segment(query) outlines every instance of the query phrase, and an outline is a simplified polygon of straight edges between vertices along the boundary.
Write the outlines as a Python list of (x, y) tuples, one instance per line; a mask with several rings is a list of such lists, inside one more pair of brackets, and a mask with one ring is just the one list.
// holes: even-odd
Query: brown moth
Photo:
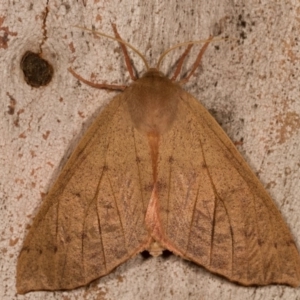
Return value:
[[(299, 254), (287, 225), (270, 197), (228, 137), (210, 114), (194, 97), (183, 90), (180, 85), (167, 78), (157, 69), (150, 69), (108, 104), (87, 131), (44, 200), (40, 209), (26, 238), (18, 260), (17, 271), (17, 291), (22, 294), (30, 291), (72, 289), (85, 285), (102, 276), (106, 275), (122, 263), (144, 250), (157, 255), (164, 248), (183, 258), (194, 262), (212, 272), (223, 276), (234, 282), (247, 286), (252, 285), (285, 284), (295, 287), (300, 284), (300, 263)], [(200, 52), (190, 76), (199, 64), (201, 58), (211, 39), (209, 39)], [(128, 64), (129, 60), (125, 46), (114, 27), (116, 38), (121, 44)], [(179, 62), (174, 78), (179, 74), (183, 60), (190, 50), (190, 45)], [(103, 88), (119, 88), (114, 86), (91, 84)], [(133, 77), (132, 67), (128, 66), (130, 73)], [(72, 71), (77, 78), (86, 81)]]

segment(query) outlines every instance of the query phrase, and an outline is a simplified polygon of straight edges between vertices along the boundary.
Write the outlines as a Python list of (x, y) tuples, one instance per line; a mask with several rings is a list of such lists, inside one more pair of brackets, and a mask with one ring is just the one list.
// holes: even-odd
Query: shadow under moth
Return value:
[(115, 38), (122, 47), (129, 72), (134, 81), (129, 87), (89, 83), (70, 69), (71, 73), (78, 79), (95, 87), (122, 90), (101, 112), (85, 134), (64, 167), (58, 178), (46, 197), (28, 233), (18, 259), (17, 268), (17, 291), (21, 294), (37, 290), (69, 290), (85, 285), (98, 278), (106, 275), (128, 259), (145, 250), (155, 255), (166, 249), (234, 282), (247, 286), (252, 285), (285, 284), (295, 287), (300, 284), (300, 265), (299, 254), (291, 234), (279, 211), (266, 191), (228, 137), (210, 114), (196, 99), (181, 88), (181, 84), (187, 80), (199, 65), (201, 58), (212, 38), (208, 39), (200, 51), (192, 69), (185, 79), (176, 84), (175, 79), (180, 72), (182, 64), (193, 43), (187, 43), (188, 47), (179, 61), (172, 80), (167, 78), (156, 68), (149, 68), (145, 61), (147, 71), (140, 79), (136, 79), (128, 56), (126, 46), (133, 48), (120, 38), (114, 25)]

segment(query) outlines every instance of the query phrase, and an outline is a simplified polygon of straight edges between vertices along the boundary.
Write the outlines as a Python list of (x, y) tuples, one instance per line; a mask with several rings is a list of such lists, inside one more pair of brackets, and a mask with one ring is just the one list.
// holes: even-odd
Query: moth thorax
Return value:
[(155, 71), (148, 71), (145, 76), (135, 82), (126, 92), (126, 98), (130, 114), (134, 125), (135, 125), (136, 129), (143, 133), (155, 132), (158, 134), (162, 134), (170, 129), (176, 117), (178, 103), (180, 96), (181, 88), (170, 80), (162, 76), (162, 73)]

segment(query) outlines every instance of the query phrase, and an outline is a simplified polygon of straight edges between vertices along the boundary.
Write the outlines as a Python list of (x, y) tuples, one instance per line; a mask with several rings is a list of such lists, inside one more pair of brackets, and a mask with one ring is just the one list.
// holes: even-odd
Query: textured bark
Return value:
[[(106, 103), (113, 98), (114, 93), (93, 89), (77, 82), (67, 70), (70, 66), (84, 77), (99, 83), (128, 84), (129, 80), (117, 43), (97, 38), (72, 26), (77, 25), (98, 30), (113, 35), (110, 22), (115, 22), (122, 37), (140, 50), (154, 66), (158, 56), (166, 49), (179, 42), (204, 39), (211, 34), (232, 37), (229, 41), (214, 44), (207, 51), (200, 67), (184, 88), (209, 110), (234, 142), (245, 159), (263, 183), (287, 222), (299, 248), (300, 224), (298, 215), (300, 210), (300, 171), (299, 167), (300, 127), (299, 53), (297, 39), (300, 35), (299, 2), (294, 0), (272, 1), (190, 0), (169, 2), (132, 0), (114, 1), (12, 1), (2, 0), (0, 4), (0, 59), (1, 75), (0, 102), (2, 116), (0, 120), (0, 220), (1, 237), (0, 252), (0, 299), (15, 299), (16, 262), (29, 228), (43, 200), (43, 195), (47, 193), (60, 172), (61, 167), (85, 130)], [(282, 286), (270, 286), (266, 288), (244, 288), (229, 282), (175, 256), (153, 258), (145, 260), (139, 255), (122, 265), (109, 275), (85, 288), (65, 292), (43, 292), (26, 294), (26, 299), (135, 299), (138, 294), (139, 299), (244, 299), (251, 300), (296, 299), (300, 297), (300, 290)], [(36, 88), (27, 85), (20, 65), (23, 55), (28, 51), (38, 53), (53, 66), (54, 76), (47, 86)], [(165, 59), (162, 70), (169, 71), (182, 52), (174, 52)], [(140, 75), (144, 70), (142, 64), (132, 56)], [(198, 50), (196, 46), (190, 57), (193, 63)]]

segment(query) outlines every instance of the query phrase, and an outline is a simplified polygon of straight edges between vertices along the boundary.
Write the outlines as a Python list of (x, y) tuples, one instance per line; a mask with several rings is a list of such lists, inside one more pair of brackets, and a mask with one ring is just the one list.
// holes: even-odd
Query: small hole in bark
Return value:
[(51, 80), (53, 76), (53, 69), (52, 65), (47, 62), (49, 61), (44, 60), (39, 54), (29, 51), (27, 51), (23, 56), (21, 61), (20, 66), (24, 74), (24, 78), (27, 84), (33, 87), (38, 87), (47, 85)]

